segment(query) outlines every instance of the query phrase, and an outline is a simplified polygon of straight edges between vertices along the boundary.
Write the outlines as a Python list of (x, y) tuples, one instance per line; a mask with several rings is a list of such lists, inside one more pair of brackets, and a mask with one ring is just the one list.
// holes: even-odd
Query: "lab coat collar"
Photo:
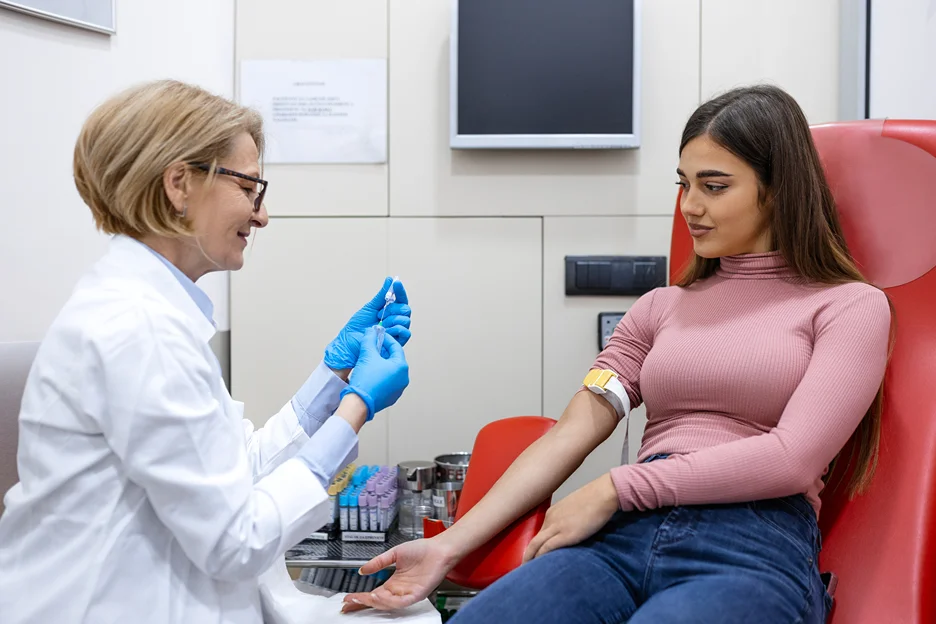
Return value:
[(153, 254), (164, 264), (183, 287), (199, 308), (207, 319), (214, 325), (213, 316), (213, 304), (207, 294), (177, 267), (166, 258), (156, 251), (144, 243), (140, 242), (145, 248)]
[(133, 272), (133, 276), (144, 281), (155, 289), (164, 298), (175, 307), (185, 313), (191, 320), (197, 336), (206, 343), (216, 334), (216, 329), (183, 286), (163, 263), (143, 244), (125, 235), (117, 235), (112, 238), (108, 254), (114, 262), (115, 267), (128, 273)]

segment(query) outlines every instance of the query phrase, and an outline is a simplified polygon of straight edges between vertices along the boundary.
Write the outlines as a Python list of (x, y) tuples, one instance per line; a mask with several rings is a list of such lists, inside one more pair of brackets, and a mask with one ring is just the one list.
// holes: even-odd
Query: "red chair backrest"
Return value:
[[(465, 481), (456, 512), (456, 522), (468, 512), (491, 488), (520, 454), (555, 425), (556, 420), (538, 416), (522, 416), (503, 419), (491, 423), (482, 428), (475, 441)], [(483, 589), (520, 565), (526, 547), (542, 527), (551, 499), (547, 499), (513, 523), (483, 546), (461, 560), (447, 577), (452, 582), (469, 588)]]
[[(874, 481), (866, 494), (849, 501), (842, 488), (824, 492), (820, 525), (825, 541), (819, 567), (839, 575), (832, 621), (839, 624), (936, 622), (936, 351), (936, 144), (936, 121), (871, 120), (817, 125), (811, 129), (835, 198), (849, 248), (868, 280), (887, 291), (896, 311), (897, 340), (885, 381), (885, 403), (879, 464)], [(671, 280), (675, 280), (691, 255), (692, 242), (679, 211), (678, 197), (671, 249)]]

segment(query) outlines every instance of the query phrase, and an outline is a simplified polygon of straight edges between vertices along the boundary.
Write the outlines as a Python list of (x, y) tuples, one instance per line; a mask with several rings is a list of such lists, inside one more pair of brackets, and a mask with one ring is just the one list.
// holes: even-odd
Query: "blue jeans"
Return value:
[(462, 624), (477, 622), (505, 624), (576, 623), (602, 624), (677, 623), (823, 623), (832, 604), (820, 579), (817, 563), (821, 540), (814, 511), (802, 495), (788, 497), (740, 504), (673, 507), (644, 512), (618, 512), (599, 533), (579, 545), (550, 552), (508, 574), (467, 603), (450, 622)]

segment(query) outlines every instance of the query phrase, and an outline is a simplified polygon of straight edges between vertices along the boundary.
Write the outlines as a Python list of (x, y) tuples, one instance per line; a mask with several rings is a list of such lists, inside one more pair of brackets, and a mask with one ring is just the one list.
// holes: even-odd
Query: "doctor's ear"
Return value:
[(188, 187), (191, 182), (189, 169), (184, 163), (174, 163), (167, 168), (163, 174), (163, 182), (164, 190), (169, 200), (179, 215), (185, 216), (187, 198), (189, 193)]

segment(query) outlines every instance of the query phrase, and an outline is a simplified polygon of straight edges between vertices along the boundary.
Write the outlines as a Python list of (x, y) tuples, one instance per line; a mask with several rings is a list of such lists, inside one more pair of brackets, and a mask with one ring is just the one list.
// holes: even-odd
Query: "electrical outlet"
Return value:
[(602, 312), (598, 314), (598, 337), (599, 351), (602, 351), (607, 345), (617, 325), (619, 324), (625, 313), (623, 312)]

